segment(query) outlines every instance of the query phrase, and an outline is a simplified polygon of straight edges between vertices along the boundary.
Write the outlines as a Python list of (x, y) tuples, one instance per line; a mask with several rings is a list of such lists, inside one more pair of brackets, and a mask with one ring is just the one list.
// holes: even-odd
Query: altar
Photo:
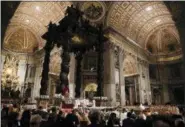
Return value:
[(95, 107), (96, 106), (95, 101), (95, 100), (90, 101), (89, 99), (79, 99), (67, 98), (63, 98), (61, 103), (60, 107), (64, 109), (65, 108), (71, 108), (71, 109), (83, 107), (83, 108), (86, 107)]
[(96, 105), (95, 100), (90, 101), (89, 99), (76, 99), (75, 102), (75, 107), (73, 108), (77, 108), (82, 107), (82, 108), (87, 107), (95, 107)]

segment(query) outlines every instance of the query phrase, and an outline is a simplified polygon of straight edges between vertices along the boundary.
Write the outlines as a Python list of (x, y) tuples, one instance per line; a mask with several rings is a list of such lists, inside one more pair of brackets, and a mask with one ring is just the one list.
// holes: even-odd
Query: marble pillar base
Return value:
[(75, 84), (73, 83), (69, 83), (69, 96), (72, 98), (76, 97), (75, 96)]
[(104, 91), (104, 95), (109, 99), (107, 100), (111, 100), (111, 106), (116, 106), (117, 102), (116, 104), (116, 85), (114, 84), (105, 84)]
[(125, 92), (125, 85), (121, 85), (120, 87), (121, 91), (120, 89), (121, 93), (121, 97), (120, 95), (121, 102), (120, 103), (121, 107), (126, 105)]

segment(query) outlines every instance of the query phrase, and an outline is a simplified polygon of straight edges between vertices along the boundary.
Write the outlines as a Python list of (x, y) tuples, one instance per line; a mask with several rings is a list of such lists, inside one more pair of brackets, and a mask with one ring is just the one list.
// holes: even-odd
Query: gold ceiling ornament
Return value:
[(4, 40), (3, 47), (8, 50), (21, 53), (32, 53), (38, 48), (38, 44), (37, 39), (35, 36), (29, 29), (20, 27), (15, 28), (14, 26), (15, 29), (9, 33), (10, 34), (6, 36)]
[(106, 12), (106, 6), (104, 2), (95, 1), (91, 2), (87, 1), (89, 2), (84, 2), (81, 7), (81, 9), (84, 13), (84, 17), (91, 21), (92, 22), (96, 22), (101, 20), (104, 16)]
[(7, 87), (9, 88), (20, 89), (19, 76), (17, 76), (17, 75), (19, 60), (17, 56), (7, 55), (5, 59), (5, 61), (2, 72), (1, 83), (1, 87), (3, 88), (7, 88)]
[(123, 35), (130, 38), (134, 41), (141, 45), (144, 48), (146, 40), (148, 35), (157, 29), (159, 29), (162, 27), (170, 25), (168, 24), (172, 24), (174, 25), (171, 15), (169, 11), (163, 2), (128, 2), (124, 1), (126, 2), (114, 2), (108, 14), (107, 21), (107, 26), (111, 27)]
[(76, 44), (80, 44), (84, 43), (84, 40), (80, 37), (77, 35), (76, 35), (72, 37), (72, 41)]
[[(47, 27), (50, 21), (51, 21), (54, 23), (58, 23), (65, 15), (65, 11), (67, 7), (71, 5), (71, 2), (21, 2), (14, 14), (14, 15), (11, 20), (9, 25), (8, 26), (5, 38), (9, 37), (11, 33), (12, 35), (12, 27), (21, 27), (21, 29), (29, 29), (28, 36), (34, 37), (32, 36), (34, 35), (37, 40), (37, 45), (39, 45), (39, 49), (43, 48), (44, 44), (42, 43), (46, 42), (40, 37), (47, 31)], [(15, 45), (7, 48), (12, 51), (16, 51), (16, 47), (15, 49), (14, 46), (19, 47), (20, 43), (21, 42), (16, 42), (16, 44), (13, 44)], [(10, 40), (21, 40), (14, 36), (10, 38), (12, 39)], [(29, 52), (33, 51), (34, 46), (32, 49), (27, 50)], [(29, 41), (28, 44), (29, 42), (28, 46), (31, 45), (32, 42)], [(15, 30), (15, 34), (18, 32), (19, 35), (19, 31), (16, 31)], [(27, 51), (25, 50), (24, 50), (20, 52), (25, 52)]]
[(164, 62), (177, 61), (183, 58), (183, 55), (181, 53), (180, 55), (176, 55), (167, 57), (159, 57), (157, 60), (157, 62)]

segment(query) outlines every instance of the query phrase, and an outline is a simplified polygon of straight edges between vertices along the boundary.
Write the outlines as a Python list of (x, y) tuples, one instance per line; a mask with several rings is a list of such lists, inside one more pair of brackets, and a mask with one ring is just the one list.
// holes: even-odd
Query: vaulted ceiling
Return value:
[[(54, 23), (56, 23), (64, 17), (67, 6), (69, 6), (72, 4), (69, 2), (21, 2), (18, 7), (14, 14), (14, 15), (11, 19), (5, 34), (4, 43), (4, 45), (3, 45), (5, 49), (12, 50), (12, 46), (13, 48), (14, 46), (13, 51), (24, 53), (30, 52), (28, 53), (34, 52), (34, 50), (42, 48), (44, 45), (44, 40), (40, 37), (47, 31), (47, 27), (50, 21)], [(20, 45), (24, 45), (25, 46), (20, 46)], [(37, 43), (34, 42), (36, 41)], [(30, 44), (25, 44), (28, 43)]]
[[(178, 31), (175, 26), (175, 22), (173, 21), (172, 16), (164, 2), (128, 2), (90, 2), (79, 2), (82, 10), (86, 12), (86, 15), (89, 20), (93, 22), (98, 22), (102, 21), (106, 22), (106, 27), (110, 27), (122, 35), (131, 39), (140, 45), (143, 49), (147, 50), (153, 54), (166, 54), (174, 52), (181, 49)], [(44, 40), (40, 37), (47, 31), (47, 26), (50, 21), (56, 23), (64, 17), (66, 8), (72, 4), (72, 2), (21, 2), (16, 10), (14, 15), (11, 19), (5, 34), (4, 43), (4, 48), (12, 51), (24, 53), (31, 53), (36, 50), (41, 49), (44, 45)], [(92, 13), (90, 13), (92, 3), (97, 9)]]
[(23, 27), (11, 27), (13, 28), (9, 28), (7, 32), (11, 31), (11, 33), (7, 35), (4, 41), (4, 48), (8, 48), (7, 49), (15, 52), (26, 53), (24, 52), (28, 53), (31, 53), (35, 51), (37, 49), (38, 45), (38, 40), (36, 36), (29, 28)]
[[(110, 9), (107, 19), (107, 26), (110, 26), (124, 36), (129, 38), (136, 42), (137, 43), (142, 47), (145, 49), (149, 48), (146, 46), (150, 45), (150, 50), (151, 52), (151, 47), (154, 52), (151, 53), (157, 53), (156, 51), (160, 51), (158, 53), (165, 53), (161, 50), (165, 49), (168, 43), (174, 43), (172, 44), (178, 45), (179, 41), (179, 37), (178, 32), (175, 26), (175, 22), (172, 20), (172, 16), (165, 4), (162, 2), (115, 2)], [(168, 36), (170, 39), (174, 37), (173, 42), (170, 42), (167, 40)], [(160, 34), (165, 34), (165, 36), (158, 36), (160, 31)], [(163, 44), (166, 43), (167, 42), (167, 44)]]

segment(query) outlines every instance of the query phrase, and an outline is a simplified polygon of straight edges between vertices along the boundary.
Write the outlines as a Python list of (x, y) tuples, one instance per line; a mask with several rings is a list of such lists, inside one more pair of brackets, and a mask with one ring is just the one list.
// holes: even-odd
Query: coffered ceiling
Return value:
[[(107, 19), (107, 26), (110, 26), (124, 36), (128, 37), (140, 45), (145, 49), (147, 49), (146, 45), (149, 43), (151, 44), (155, 51), (164, 50), (160, 48), (165, 48), (166, 48), (164, 43), (172, 43), (167, 40), (170, 39), (170, 41), (173, 37), (173, 41), (174, 45), (179, 43), (179, 38), (177, 30), (176, 30), (174, 21), (172, 20), (172, 16), (166, 6), (163, 2), (114, 2), (109, 11)], [(161, 34), (165, 34), (167, 36), (160, 36), (160, 39), (156, 40), (159, 36), (156, 36), (156, 32), (158, 33), (159, 30)], [(154, 35), (155, 41), (151, 40), (151, 39)], [(164, 46), (160, 47), (160, 45)], [(155, 53), (157, 52), (152, 52)]]
[[(14, 14), (6, 31), (4, 40), (6, 46), (3, 46), (7, 49), (12, 50), (12, 46), (13, 47), (17, 49), (12, 51), (22, 52), (23, 53), (29, 51), (33, 51), (33, 47), (36, 48), (42, 48), (44, 44), (44, 40), (40, 37), (47, 31), (47, 27), (50, 21), (54, 23), (56, 23), (64, 17), (66, 8), (72, 4), (69, 2), (21, 2)], [(25, 34), (23, 33), (26, 33), (26, 36), (30, 36), (28, 37), (33, 39), (27, 39), (28, 46), (23, 49), (22, 46), (15, 46), (18, 45), (23, 45), (26, 43), (24, 42)], [(29, 32), (21, 32), (23, 31), (23, 30)], [(15, 35), (19, 35), (20, 36), (15, 36)], [(21, 27), (21, 31), (20, 33), (20, 29)]]
[[(111, 27), (116, 31), (124, 36), (129, 38), (139, 44), (144, 49), (149, 51), (153, 54), (166, 54), (170, 52), (174, 52), (177, 50), (180, 50), (179, 35), (174, 22), (171, 14), (166, 6), (163, 2), (129, 2), (126, 1), (122, 2), (91, 2), (91, 4), (86, 4), (89, 2), (79, 2), (83, 11), (84, 9), (86, 16), (92, 18), (89, 20), (95, 22), (101, 20), (105, 20), (106, 24), (106, 27)], [(51, 20), (54, 23), (56, 23), (64, 17), (66, 8), (72, 4), (71, 2), (21, 2), (16, 11), (9, 24), (5, 34), (4, 44), (4, 48), (10, 50), (17, 52), (26, 53), (30, 53), (35, 51), (35, 50), (43, 48), (44, 44), (44, 40), (40, 37), (47, 31), (47, 26)], [(175, 48), (175, 50), (169, 50), (170, 48)]]

